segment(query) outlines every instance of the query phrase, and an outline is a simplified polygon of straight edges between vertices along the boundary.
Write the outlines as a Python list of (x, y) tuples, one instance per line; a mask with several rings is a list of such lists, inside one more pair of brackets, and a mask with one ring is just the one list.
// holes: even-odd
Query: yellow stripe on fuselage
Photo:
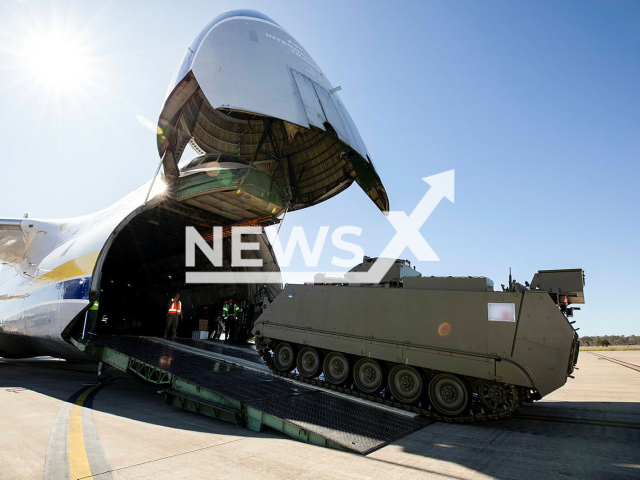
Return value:
[(48, 272), (37, 278), (35, 282), (38, 284), (48, 284), (53, 283), (70, 278), (86, 275), (91, 275), (97, 260), (100, 251), (96, 249), (96, 251), (83, 255), (62, 264)]

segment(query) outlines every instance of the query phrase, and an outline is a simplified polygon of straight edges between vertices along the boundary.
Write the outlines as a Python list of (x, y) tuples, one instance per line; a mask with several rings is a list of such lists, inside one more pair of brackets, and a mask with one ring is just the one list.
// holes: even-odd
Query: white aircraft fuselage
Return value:
[[(193, 40), (172, 81), (158, 123), (158, 147), (163, 170), (154, 179), (106, 209), (82, 217), (60, 220), (0, 219), (0, 356), (15, 358), (48, 355), (66, 358), (86, 358), (67, 339), (87, 329), (85, 319), (93, 301), (99, 301), (99, 317), (108, 319), (109, 333), (134, 333), (155, 328), (164, 321), (166, 301), (178, 291), (197, 319), (197, 305), (213, 305), (226, 296), (252, 297), (260, 286), (184, 284), (184, 227), (195, 226), (204, 234), (215, 226), (252, 225), (267, 226), (288, 211), (309, 207), (336, 195), (356, 181), (383, 212), (389, 209), (387, 196), (358, 131), (335, 89), (305, 49), (273, 20), (255, 11), (237, 10), (218, 16)], [(280, 271), (263, 231), (258, 254), (264, 261), (264, 270)], [(187, 143), (200, 155), (179, 164)], [(201, 257), (199, 269), (212, 267)]]

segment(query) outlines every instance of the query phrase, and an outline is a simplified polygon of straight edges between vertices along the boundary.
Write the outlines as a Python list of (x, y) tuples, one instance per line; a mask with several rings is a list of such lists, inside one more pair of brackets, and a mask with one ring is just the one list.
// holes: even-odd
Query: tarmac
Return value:
[(640, 351), (581, 352), (577, 370), (564, 387), (533, 404), (523, 407), (513, 419), (465, 425), (435, 423), (365, 456), (300, 443), (274, 431), (255, 432), (166, 405), (156, 389), (112, 370), (106, 372), (111, 381), (102, 386), (84, 386), (95, 380), (95, 365), (71, 363), (49, 358), (0, 361), (0, 479), (192, 479), (217, 478), (286, 479), (381, 479), (442, 478), (448, 479), (631, 478), (640, 479)]

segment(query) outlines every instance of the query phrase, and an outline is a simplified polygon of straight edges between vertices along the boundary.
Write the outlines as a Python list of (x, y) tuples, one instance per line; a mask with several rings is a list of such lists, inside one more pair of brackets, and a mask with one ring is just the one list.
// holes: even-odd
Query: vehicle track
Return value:
[(317, 378), (311, 379), (292, 373), (281, 372), (275, 366), (270, 349), (258, 349), (258, 352), (269, 369), (276, 375), (325, 388), (386, 405), (412, 412), (434, 420), (449, 423), (469, 423), (490, 420), (498, 420), (511, 417), (520, 407), (521, 402), (519, 393), (514, 385), (509, 385), (514, 395), (517, 400), (512, 408), (506, 411), (498, 413), (487, 413), (483, 411), (470, 415), (448, 416), (443, 415), (429, 409), (405, 404), (384, 397), (380, 395), (372, 395), (363, 393), (356, 390), (334, 385)]

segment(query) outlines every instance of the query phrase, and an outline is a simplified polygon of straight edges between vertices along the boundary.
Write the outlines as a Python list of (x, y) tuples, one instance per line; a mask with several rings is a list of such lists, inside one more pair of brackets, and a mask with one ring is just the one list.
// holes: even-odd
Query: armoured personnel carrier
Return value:
[[(584, 275), (581, 269), (539, 271), (525, 286), (510, 279), (508, 286), (496, 291), (491, 280), (484, 277), (424, 277), (405, 260), (392, 260), (393, 265), (379, 284), (325, 283), (317, 276), (314, 285), (287, 285), (257, 320), (254, 329), (257, 348), (268, 366), (277, 374), (324, 386), (364, 398), (397, 406), (440, 420), (468, 421), (509, 417), (523, 403), (537, 400), (564, 385), (577, 361), (579, 347), (578, 336), (569, 319), (577, 308), (568, 305), (584, 303)], [(364, 262), (350, 271), (366, 271), (376, 259), (365, 257)]]

